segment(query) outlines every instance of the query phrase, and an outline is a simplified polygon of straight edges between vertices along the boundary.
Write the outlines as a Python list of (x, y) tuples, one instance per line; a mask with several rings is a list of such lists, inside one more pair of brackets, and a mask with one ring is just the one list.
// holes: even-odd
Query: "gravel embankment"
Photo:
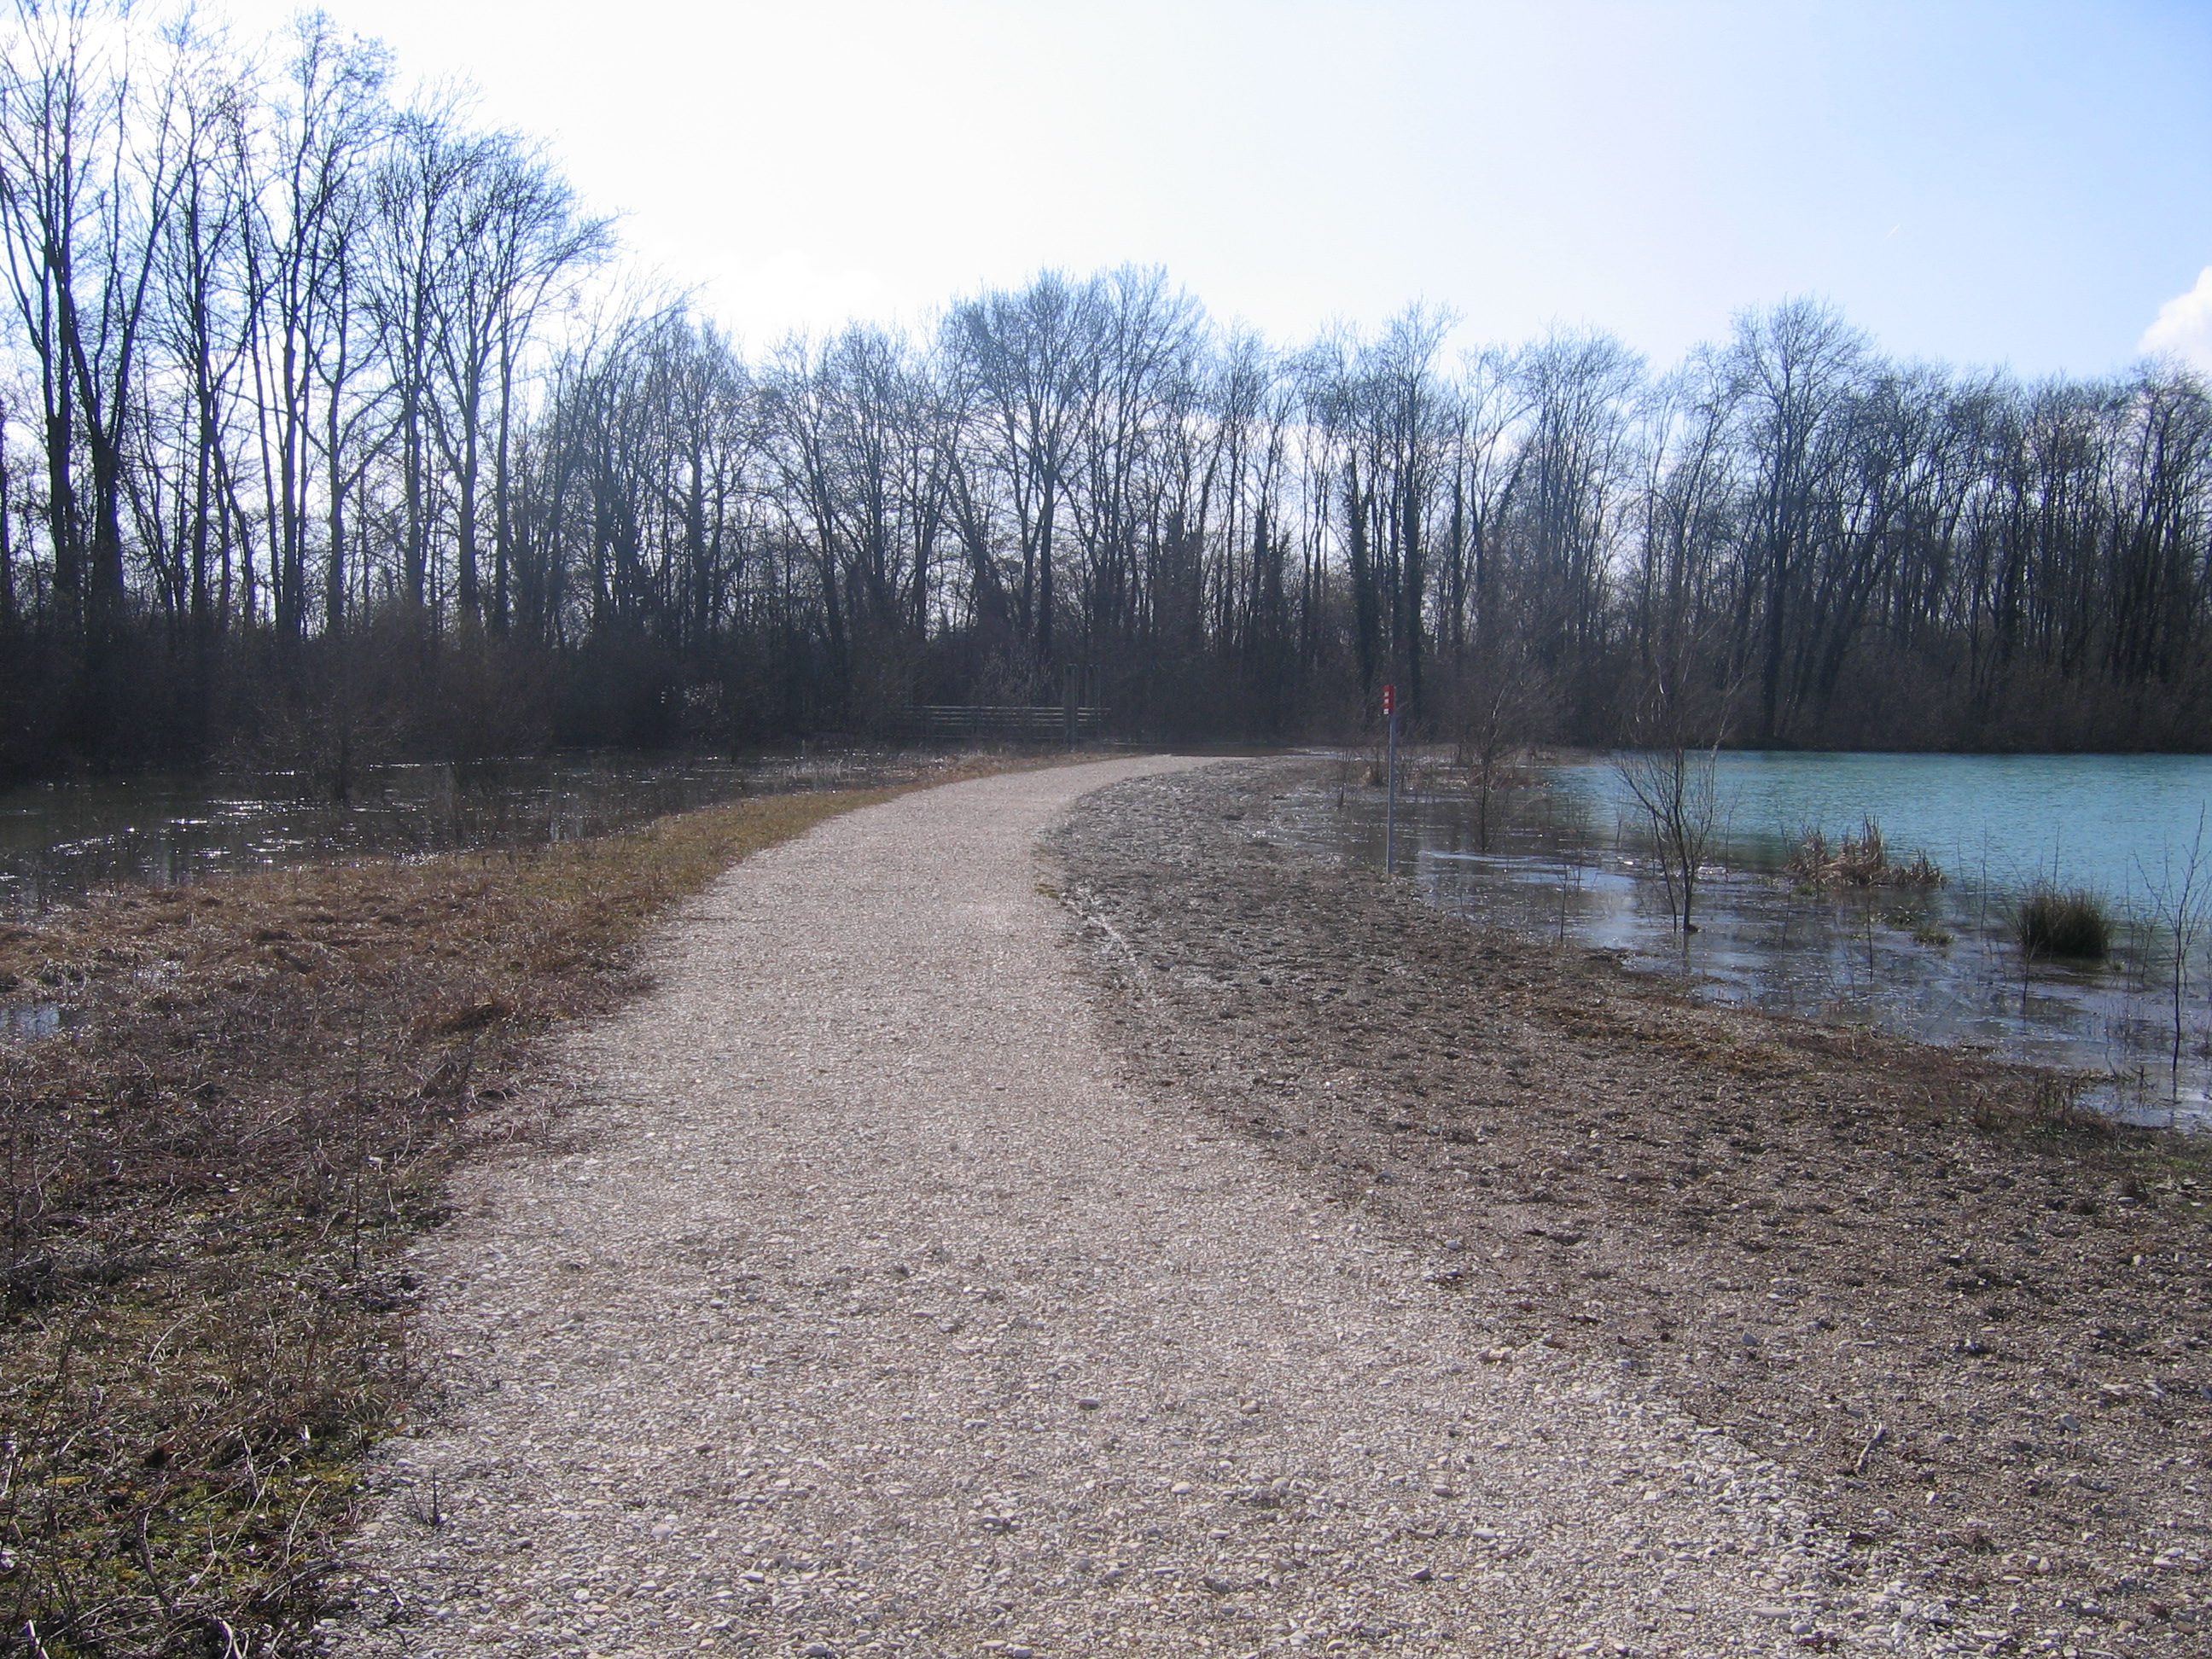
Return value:
[(1098, 1020), (1036, 840), (1085, 791), (1186, 763), (1135, 760), (966, 782), (857, 813), (745, 861), (672, 922), (655, 955), (659, 988), (574, 1045), (568, 1146), (477, 1170), (459, 1193), (461, 1217), (426, 1246), (423, 1347), (447, 1372), (446, 1408), (387, 1455), (388, 1502), (360, 1537), (358, 1611), (332, 1639), (347, 1654), (1173, 1655), (1392, 1650), (1425, 1654), (1692, 1654), (1923, 1650), (1935, 1636), (1897, 1599), (1864, 1600), (1832, 1570), (1849, 1542), (1823, 1528), (1815, 1486), (1680, 1413), (1637, 1370), (1536, 1345), (1513, 1352), (1466, 1313), (1431, 1256), (1346, 1196), (1334, 1176), (1285, 1158), (1173, 1090), (1134, 1085)]

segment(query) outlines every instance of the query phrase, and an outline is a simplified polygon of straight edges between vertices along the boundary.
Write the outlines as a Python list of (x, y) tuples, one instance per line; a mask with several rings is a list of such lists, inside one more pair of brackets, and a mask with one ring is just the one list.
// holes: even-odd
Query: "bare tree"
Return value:
[(326, 627), (343, 619), (348, 394), (362, 365), (354, 339), (362, 295), (355, 289), (368, 170), (388, 121), (382, 95), (389, 65), (380, 49), (349, 43), (328, 17), (315, 13), (298, 20), (260, 141), (246, 241), (253, 327), (260, 465), (271, 525), (276, 623), (281, 636), (303, 638), (318, 603), (309, 577), (308, 538), (319, 515), (326, 543), (319, 603)]
[(954, 362), (972, 390), (972, 405), (986, 420), (993, 462), (1006, 489), (1021, 565), (1017, 601), (1021, 624), (1038, 667), (1048, 663), (1053, 654), (1056, 590), (1055, 533), (1064, 499), (1074, 473), (1077, 442), (1097, 388), (1102, 286), (1047, 271), (1018, 293), (989, 293), (955, 307), (945, 324)]
[(2166, 848), (2156, 876), (2138, 860), (2138, 872), (2151, 899), (2154, 918), (2166, 934), (2171, 1048), (2169, 1077), (2178, 1098), (2185, 1030), (2185, 1010), (2190, 964), (2199, 940), (2212, 919), (2212, 862), (2208, 862), (2205, 810), (2201, 807), (2193, 836), (2185, 854)]
[(1662, 718), (1646, 729), (1644, 746), (1615, 753), (1613, 769), (1643, 819), (1659, 861), (1670, 913), (1676, 928), (1685, 936), (1698, 931), (1692, 914), (1702, 872), (1722, 828), (1717, 781), (1717, 746), (1697, 746), (1686, 731)]
[(1739, 317), (1726, 360), (1730, 391), (1751, 464), (1746, 512), (1753, 570), (1742, 585), (1738, 608), (1738, 665), (1756, 663), (1759, 691), (1758, 737), (1770, 745), (1783, 734), (1784, 676), (1805, 568), (1844, 447), (1838, 440), (1846, 401), (1866, 352), (1864, 339), (1832, 309), (1815, 301), (1796, 300)]

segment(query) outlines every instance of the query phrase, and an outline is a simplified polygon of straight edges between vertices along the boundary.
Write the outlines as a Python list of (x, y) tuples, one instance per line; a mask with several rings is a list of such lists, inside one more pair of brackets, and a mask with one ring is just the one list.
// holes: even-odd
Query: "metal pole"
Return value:
[(1388, 804), (1386, 811), (1386, 844), (1385, 876), (1395, 874), (1395, 828), (1398, 777), (1396, 763), (1398, 720), (1395, 701), (1388, 718)]

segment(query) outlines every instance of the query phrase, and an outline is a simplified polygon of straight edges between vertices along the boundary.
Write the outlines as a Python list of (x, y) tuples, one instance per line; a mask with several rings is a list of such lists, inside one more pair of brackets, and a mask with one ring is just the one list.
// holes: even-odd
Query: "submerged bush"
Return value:
[(2015, 938), (2021, 949), (2031, 955), (2100, 961), (2110, 952), (2114, 924), (2103, 898), (2081, 889), (2064, 892), (2040, 884), (2024, 900), (2015, 921)]

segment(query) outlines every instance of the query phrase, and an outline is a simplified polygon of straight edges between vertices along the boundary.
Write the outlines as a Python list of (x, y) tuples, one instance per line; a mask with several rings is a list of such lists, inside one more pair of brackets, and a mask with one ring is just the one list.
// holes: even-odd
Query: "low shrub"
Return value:
[(2016, 943), (2029, 955), (2082, 960), (2101, 960), (2110, 953), (2114, 923), (2104, 899), (2081, 889), (2063, 891), (2048, 885), (2038, 885), (2023, 902), (2014, 921)]

